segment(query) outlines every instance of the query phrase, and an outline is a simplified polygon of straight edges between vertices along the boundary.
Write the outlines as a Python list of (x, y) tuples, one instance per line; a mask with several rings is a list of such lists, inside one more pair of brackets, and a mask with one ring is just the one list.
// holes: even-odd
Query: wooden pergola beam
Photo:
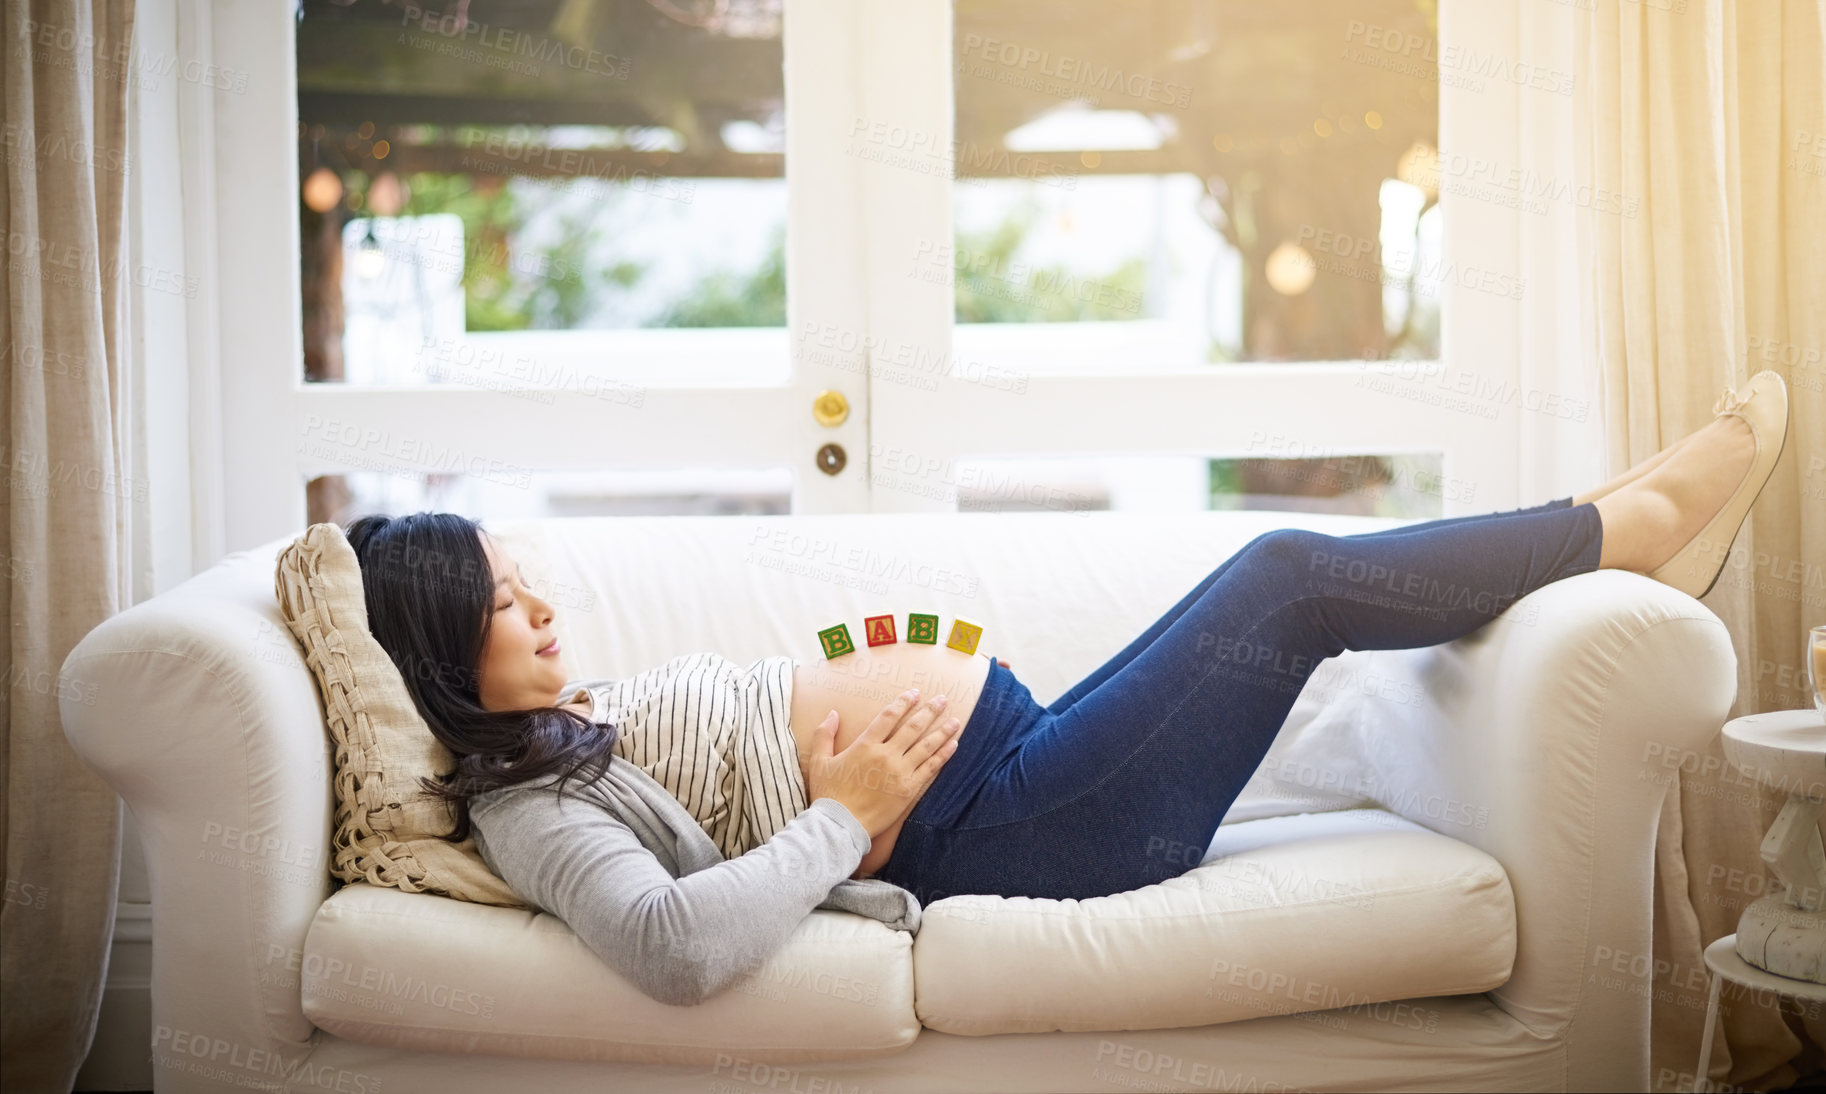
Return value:
[[(542, 178), (596, 178), (624, 180), (637, 175), (686, 178), (782, 178), (784, 154), (718, 151), (703, 155), (617, 149), (573, 149), (504, 141), (395, 147), (381, 166), (400, 172), (426, 172)], [(1296, 167), (1299, 161), (1272, 148), (1257, 157), (1170, 145), (1154, 150), (1012, 152), (1004, 148), (960, 148), (954, 162), (957, 178), (1028, 178), (1040, 181), (1056, 176), (1156, 175), (1190, 171), (1201, 174), (1235, 172), (1275, 159)], [(1380, 169), (1391, 154), (1387, 149), (1366, 144), (1344, 155), (1351, 161)], [(1339, 151), (1329, 149), (1324, 159), (1327, 171), (1337, 172), (1342, 164)]]

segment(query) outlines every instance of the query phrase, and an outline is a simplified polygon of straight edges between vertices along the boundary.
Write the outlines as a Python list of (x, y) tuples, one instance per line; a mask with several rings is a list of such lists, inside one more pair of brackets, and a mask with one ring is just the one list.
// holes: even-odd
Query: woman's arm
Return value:
[(880, 834), (874, 837), (868, 852), (864, 854), (860, 864), (851, 877), (858, 879), (873, 876), (889, 859), (901, 828), (917, 802), (915, 801), (886, 829)]
[(627, 825), (601, 806), (541, 786), (471, 806), (485, 861), (525, 900), (565, 921), (597, 956), (655, 1000), (673, 1005), (693, 1005), (724, 990), (738, 977), (759, 967), (852, 870), (871, 843), (867, 830), (838, 800), (819, 798), (758, 848), (675, 879)]

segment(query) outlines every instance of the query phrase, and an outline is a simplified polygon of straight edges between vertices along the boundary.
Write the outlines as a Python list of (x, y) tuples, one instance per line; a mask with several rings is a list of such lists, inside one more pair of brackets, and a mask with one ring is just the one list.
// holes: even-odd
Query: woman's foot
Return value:
[(1583, 494), (1575, 495), (1572, 500), (1574, 506), (1595, 501), (1614, 492), (1660, 466), (1696, 434), (1689, 434), (1605, 483)]
[(1669, 458), (1639, 477), (1595, 502), (1604, 530), (1599, 567), (1625, 569), (1646, 574), (1663, 565), (1686, 545), (1723, 509), (1753, 465), (1757, 452), (1755, 435), (1748, 422), (1736, 414), (1722, 415), (1681, 442)]

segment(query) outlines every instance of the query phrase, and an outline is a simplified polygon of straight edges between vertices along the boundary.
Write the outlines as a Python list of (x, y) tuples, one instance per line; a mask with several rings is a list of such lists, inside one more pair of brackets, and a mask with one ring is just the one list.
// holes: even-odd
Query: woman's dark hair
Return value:
[(360, 565), (369, 630), (398, 668), (417, 709), (435, 738), (457, 756), (456, 770), (439, 780), (421, 777), (422, 788), (453, 806), (457, 828), (444, 839), (459, 843), (471, 834), (468, 800), (478, 794), (564, 772), (558, 790), (572, 777), (597, 778), (607, 770), (617, 729), (555, 706), (506, 711), (485, 710), (479, 699), (479, 665), (492, 620), (495, 589), (479, 522), (456, 514), (424, 512), (397, 517), (368, 515), (351, 522), (344, 531)]

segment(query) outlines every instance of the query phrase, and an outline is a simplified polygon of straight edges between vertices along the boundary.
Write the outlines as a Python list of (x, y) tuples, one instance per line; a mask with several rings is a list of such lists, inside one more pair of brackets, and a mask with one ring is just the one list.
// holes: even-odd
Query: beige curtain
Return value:
[(129, 285), (137, 264), (156, 273), (159, 262), (136, 264), (129, 258), (126, 227), (128, 96), (132, 0), (5, 0), (0, 71), (6, 139), (0, 171), (0, 222), (7, 243), (0, 348), (5, 363), (0, 408), (8, 486), (0, 516), (0, 552), (10, 580), (0, 581), (0, 614), (9, 619), (4, 697), (0, 710), (0, 847), (4, 849), (5, 901), (0, 907), (0, 1070), (8, 1090), (69, 1091), (94, 1034), (114, 922), (121, 825), (119, 799), (72, 754), (61, 729), (59, 703), (82, 702), (86, 682), (59, 678), (63, 658), (88, 629), (151, 591), (142, 400), (130, 353)]
[[(1592, 112), (1589, 154), (1593, 184), (1640, 201), (1641, 215), (1589, 217), (1588, 253), (1594, 256), (1598, 350), (1613, 471), (1629, 466), (1707, 423), (1719, 390), (1767, 367), (1781, 373), (1790, 388), (1791, 418), (1785, 450), (1705, 603), (1730, 627), (1739, 660), (1739, 693), (1731, 716), (1811, 706), (1802, 654), (1803, 631), (1826, 620), (1826, 135), (1826, 0), (1598, 0), (1581, 25), (1585, 104)], [(1704, 946), (1735, 930), (1739, 914), (1767, 884), (1758, 846), (1784, 799), (1731, 770), (1716, 742), (1702, 755), (1686, 758), (1664, 815), (1658, 841), (1651, 1077), (1655, 1090), (1690, 1089), (1708, 997)], [(1819, 1070), (1826, 1016), (1774, 995), (1727, 990), (1709, 1076), (1738, 1087), (1768, 1090)]]

